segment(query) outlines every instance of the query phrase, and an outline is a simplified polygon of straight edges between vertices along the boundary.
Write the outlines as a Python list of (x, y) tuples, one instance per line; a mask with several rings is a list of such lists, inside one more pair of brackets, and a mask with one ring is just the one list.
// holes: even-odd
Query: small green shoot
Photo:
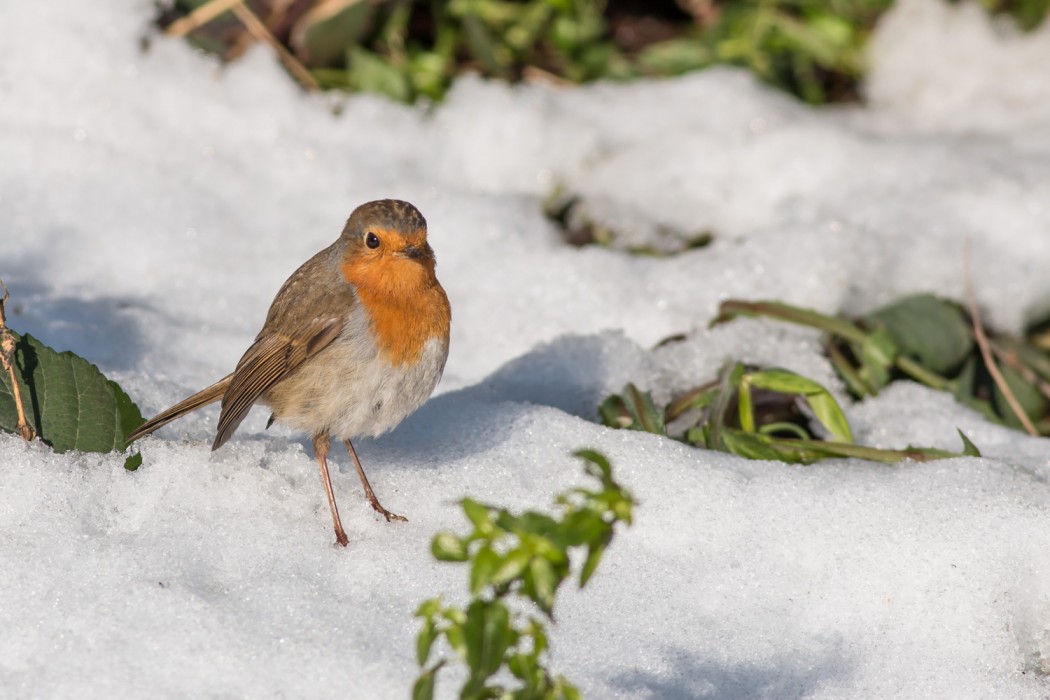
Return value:
[[(567, 679), (551, 673), (547, 667), (548, 638), (544, 620), (553, 621), (557, 589), (572, 575), (571, 551), (580, 550), (586, 553), (577, 578), (580, 589), (591, 579), (619, 525), (632, 523), (634, 499), (613, 477), (611, 465), (604, 456), (590, 449), (574, 453), (584, 461), (585, 472), (599, 483), (593, 488), (575, 488), (556, 497), (557, 517), (531, 511), (520, 514), (465, 498), (459, 503), (472, 528), (465, 536), (443, 531), (433, 538), (431, 550), (436, 560), (469, 564), (468, 582), (471, 599), (465, 608), (446, 606), (440, 598), (428, 599), (415, 613), (423, 621), (417, 640), (417, 662), (422, 670), (413, 688), (413, 700), (430, 700), (434, 695), (438, 672), (453, 660), (442, 654), (434, 662), (435, 646), (442, 640), (457, 660), (465, 663), (468, 675), (459, 695), (462, 699), (513, 698), (536, 700), (577, 700), (581, 694)], [(528, 600), (543, 616), (524, 617), (506, 603), (513, 598)]]
[[(828, 458), (856, 458), (885, 463), (896, 463), (903, 460), (924, 461), (961, 456), (980, 456), (979, 450), (960, 432), (964, 451), (957, 453), (931, 448), (909, 446), (901, 451), (854, 445), (851, 428), (839, 403), (825, 388), (815, 381), (781, 368), (754, 369), (735, 362), (726, 367), (719, 379), (687, 393), (672, 402), (661, 412), (655, 408), (650, 394), (628, 383), (622, 394), (608, 397), (598, 409), (604, 424), (611, 427), (639, 430), (675, 438), (692, 445), (730, 453), (747, 458), (807, 464)], [(657, 414), (658, 418), (639, 419), (650, 412)]]

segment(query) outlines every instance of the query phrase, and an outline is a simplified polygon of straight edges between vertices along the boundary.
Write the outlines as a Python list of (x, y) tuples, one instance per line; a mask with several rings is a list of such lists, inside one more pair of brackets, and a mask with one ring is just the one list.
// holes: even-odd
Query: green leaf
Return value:
[(443, 660), (437, 664), (432, 668), (426, 671), (419, 676), (414, 685), (412, 691), (412, 700), (432, 700), (435, 692), (436, 678), (437, 673), (444, 664)]
[[(843, 442), (852, 442), (852, 433), (841, 407), (832, 395), (821, 385), (813, 380), (790, 371), (778, 368), (771, 368), (747, 374), (746, 378), (751, 385), (768, 390), (803, 396), (817, 418), (835, 440)], [(755, 432), (742, 424), (746, 432)], [(743, 406), (743, 391), (741, 391), (741, 406)]]
[(607, 397), (599, 406), (599, 414), (602, 420), (603, 425), (618, 429), (630, 429), (634, 424), (634, 420), (631, 415), (622, 396), (613, 394)]
[(359, 43), (373, 27), (374, 4), (357, 0), (329, 0), (324, 3), (319, 3), (300, 17), (293, 26), (289, 38), (290, 42), (300, 60), (306, 65), (312, 67), (331, 66), (343, 57), (347, 46)]
[(638, 61), (641, 67), (646, 71), (660, 75), (674, 75), (706, 66), (713, 61), (712, 51), (700, 41), (694, 38), (679, 38), (662, 41), (645, 47), (638, 55)]
[(859, 353), (854, 343), (854, 353), (860, 357), (860, 367), (859, 374), (869, 389), (866, 393), (876, 394), (890, 382), (892, 369), (899, 355), (899, 350), (886, 328), (880, 326), (868, 335), (859, 345)]
[(464, 513), (473, 525), (478, 534), (487, 537), (491, 536), (494, 530), (492, 520), (491, 512), (488, 506), (468, 498), (464, 498), (460, 503)]
[(432, 539), (431, 549), (433, 556), (440, 561), (462, 562), (468, 560), (468, 554), (465, 542), (452, 533), (446, 532), (440, 532)]
[(474, 600), (467, 609), (467, 617), (464, 629), (468, 665), (471, 671), (471, 677), (482, 682), (499, 670), (511, 641), (510, 617), (507, 608), (499, 601)]
[(486, 545), (480, 548), (475, 555), (470, 574), (470, 590), (473, 595), (477, 595), (483, 588), (491, 583), (495, 574), (503, 562), (503, 558), (490, 547)]
[(832, 395), (823, 389), (820, 393), (807, 395), (806, 400), (817, 418), (828, 431), (832, 439), (840, 442), (851, 443), (853, 439), (850, 427), (841, 407)]
[(585, 472), (602, 480), (603, 485), (607, 486), (611, 483), (611, 464), (603, 454), (592, 449), (582, 449), (574, 451), (573, 455), (585, 461)]
[(357, 46), (351, 46), (347, 52), (347, 73), (350, 83), (359, 90), (381, 93), (399, 101), (405, 102), (411, 99), (411, 85), (405, 73), (383, 57)]
[(520, 547), (508, 553), (503, 559), (499, 567), (491, 576), (491, 583), (496, 586), (502, 586), (520, 577), (522, 573), (527, 567), (530, 559), (530, 555)]
[(429, 657), (433, 643), (438, 638), (438, 631), (435, 627), (433, 617), (427, 616), (424, 620), (420, 631), (417, 637), (417, 663), (421, 666), (425, 665)]
[[(108, 452), (125, 449), (127, 436), (145, 420), (136, 405), (118, 385), (104, 376), (96, 366), (68, 351), (59, 353), (28, 334), (19, 337), (16, 333), (14, 364), (26, 417), (40, 438), (57, 452), (76, 450), (88, 452)], [(8, 371), (0, 373), (0, 430), (16, 432), (17, 414)], [(136, 466), (134, 454), (125, 464)]]
[(815, 381), (791, 371), (779, 368), (768, 368), (745, 375), (749, 382), (756, 387), (783, 393), (803, 395), (810, 394), (826, 393), (825, 389)]
[(982, 456), (979, 450), (973, 442), (959, 429), (956, 429), (963, 443), (963, 450), (962, 454), (966, 456), (980, 457)]
[(813, 460), (806, 457), (799, 449), (777, 449), (776, 445), (778, 441), (773, 437), (757, 433), (750, 433), (734, 429), (724, 428), (722, 434), (724, 451), (749, 459), (776, 461), (783, 461), (791, 463), (806, 463)]
[(650, 393), (640, 391), (633, 383), (628, 383), (625, 388), (624, 395), (626, 406), (638, 427), (646, 432), (662, 435), (667, 434), (662, 413), (656, 409)]
[(868, 315), (865, 320), (874, 327), (883, 326), (901, 353), (917, 359), (924, 367), (938, 374), (944, 375), (956, 370), (973, 349), (974, 345), (969, 321), (964, 311), (956, 304), (928, 294), (922, 294), (908, 297), (884, 307)]
[(553, 607), (555, 591), (560, 581), (553, 565), (547, 559), (536, 557), (531, 560), (526, 575), (526, 591), (529, 596), (543, 612), (550, 616)]
[[(1047, 397), (1033, 384), (1026, 379), (1016, 370), (1004, 364), (1000, 364), (999, 370), (1004, 380), (1022, 409), (1034, 423), (1046, 414), (1048, 407)], [(1006, 425), (1016, 428), (1022, 428), (1022, 423), (1009, 404), (1004, 393), (996, 383), (994, 387), (994, 403), (996, 410)]]
[(597, 568), (603, 555), (609, 540), (611, 540), (612, 532), (610, 529), (608, 538), (604, 541), (592, 544), (588, 548), (587, 556), (583, 567), (580, 574), (579, 587), (583, 588), (587, 583)]

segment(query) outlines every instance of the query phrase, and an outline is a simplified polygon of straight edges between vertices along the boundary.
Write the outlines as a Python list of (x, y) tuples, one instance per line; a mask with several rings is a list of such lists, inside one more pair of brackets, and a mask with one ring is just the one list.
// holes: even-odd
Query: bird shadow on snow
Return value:
[(701, 697), (717, 700), (748, 700), (759, 697), (775, 698), (786, 700), (808, 696), (828, 680), (844, 678), (850, 674), (850, 661), (844, 656), (841, 642), (827, 647), (817, 659), (806, 653), (801, 658), (785, 657), (770, 660), (768, 664), (748, 663), (724, 664), (698, 658), (680, 649), (671, 652), (670, 669), (660, 672), (634, 670), (621, 672), (610, 680), (610, 685), (632, 695), (641, 694), (666, 700), (682, 700)]
[(510, 361), (478, 384), (434, 397), (392, 433), (377, 440), (384, 453), (395, 458), (400, 454), (406, 457), (424, 452), (436, 462), (446, 462), (489, 450), (514, 435), (513, 425), (530, 410), (530, 406), (548, 406), (594, 423), (598, 418), (597, 408), (606, 393), (605, 386), (622, 386), (624, 363), (617, 361), (615, 369), (611, 367), (610, 356), (622, 357), (621, 353), (642, 358), (641, 348), (617, 333), (587, 336), (565, 336), (536, 348), (524, 355)]

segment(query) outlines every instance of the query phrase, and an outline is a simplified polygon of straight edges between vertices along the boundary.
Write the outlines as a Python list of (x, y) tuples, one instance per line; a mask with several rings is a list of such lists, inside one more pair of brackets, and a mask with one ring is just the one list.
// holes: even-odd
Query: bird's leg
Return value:
[(360, 461), (352, 444), (348, 438), (343, 441), (346, 446), (349, 453), (352, 458), (364, 489), (366, 497), (369, 501), (373, 509), (383, 515), (388, 522), (392, 520), (407, 521), (407, 518), (389, 511), (382, 506), (375, 495), (369, 483)]
[(327, 463), (327, 458), (330, 448), (330, 437), (328, 433), (324, 432), (313, 437), (313, 445), (320, 470), (323, 483), (332, 515), (334, 528), (338, 544), (345, 547), (348, 543), (348, 538), (342, 526), (340, 519), (332, 485), (330, 479)]

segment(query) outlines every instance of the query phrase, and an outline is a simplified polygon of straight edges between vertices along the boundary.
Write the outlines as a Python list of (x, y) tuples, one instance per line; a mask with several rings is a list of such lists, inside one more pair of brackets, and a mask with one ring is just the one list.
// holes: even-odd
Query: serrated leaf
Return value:
[[(57, 352), (29, 334), (20, 336), (16, 335), (14, 363), (26, 416), (40, 438), (57, 452), (73, 450), (93, 452), (109, 452), (126, 448), (126, 437), (145, 420), (137, 406), (116, 383), (106, 378), (96, 366), (69, 351)], [(0, 429), (12, 432), (16, 431), (17, 415), (8, 372), (0, 372)], [(134, 454), (125, 464), (137, 466)]]

